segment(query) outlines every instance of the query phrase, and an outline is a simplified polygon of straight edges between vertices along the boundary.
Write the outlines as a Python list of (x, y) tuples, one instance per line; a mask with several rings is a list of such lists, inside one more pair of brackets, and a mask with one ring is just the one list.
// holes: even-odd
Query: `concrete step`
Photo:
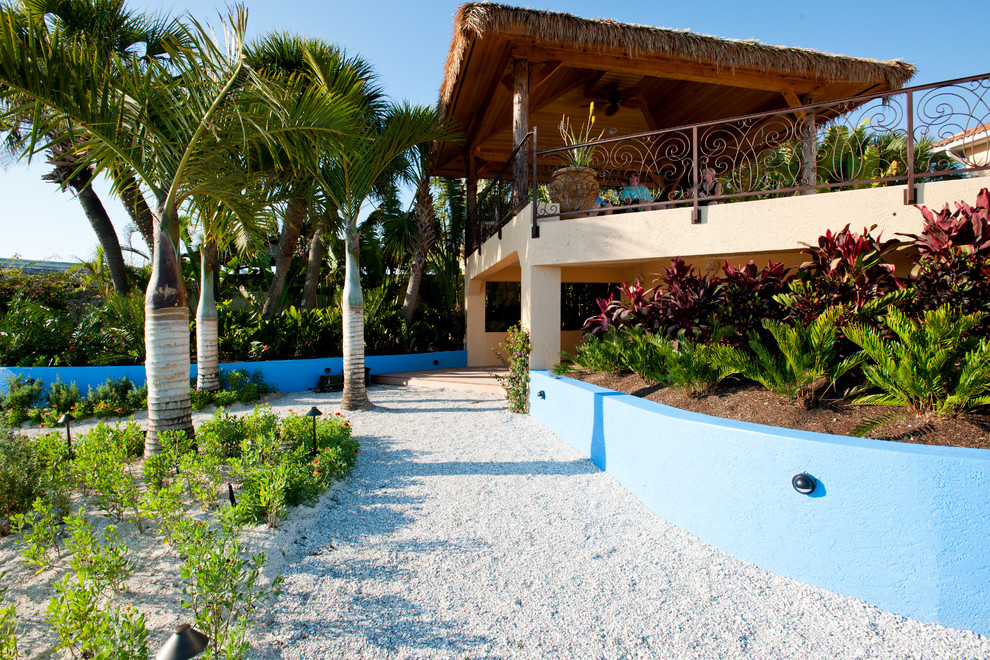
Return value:
[(493, 378), (492, 374), (504, 375), (507, 371), (503, 366), (492, 366), (490, 367), (469, 367), (450, 369), (418, 371), (387, 374), (375, 374), (370, 377), (373, 384), (379, 384), (458, 389), (488, 392), (499, 394), (503, 391), (497, 381)]

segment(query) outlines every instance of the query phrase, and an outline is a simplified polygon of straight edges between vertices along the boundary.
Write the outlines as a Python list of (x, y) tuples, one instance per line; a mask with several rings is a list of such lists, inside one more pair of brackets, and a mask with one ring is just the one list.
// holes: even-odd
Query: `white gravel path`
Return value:
[[(370, 390), (378, 410), (348, 414), (363, 447), (356, 471), (311, 510), (299, 509), (294, 527), (261, 541), (287, 581), (271, 616), (255, 632), (254, 658), (687, 658), (990, 658), (990, 638), (898, 617), (859, 601), (774, 575), (724, 554), (655, 516), (612, 479), (531, 418), (507, 413), (500, 397), (454, 390), (377, 387)], [(340, 397), (302, 393), (272, 403), (274, 408), (334, 408)]]

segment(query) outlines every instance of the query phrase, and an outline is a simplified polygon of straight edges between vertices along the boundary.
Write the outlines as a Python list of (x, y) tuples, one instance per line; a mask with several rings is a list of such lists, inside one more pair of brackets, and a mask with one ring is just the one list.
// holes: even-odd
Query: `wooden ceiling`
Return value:
[[(586, 119), (590, 102), (595, 102), (595, 136), (614, 137), (798, 106), (810, 99), (821, 102), (899, 87), (914, 73), (914, 67), (902, 62), (880, 62), (708, 37), (675, 31), (574, 17), (568, 15), (479, 3), (460, 7), (439, 108), (455, 121), (466, 136), (462, 144), (443, 144), (439, 150), (434, 175), (460, 177), (466, 174), (468, 152), (479, 159), (479, 177), (490, 176), (507, 160), (512, 150), (513, 59), (529, 61), (529, 124), (538, 128), (538, 149), (563, 145), (558, 129), (562, 115), (568, 115), (576, 126)], [(643, 50), (644, 39), (669, 39), (675, 44), (662, 52)], [(579, 35), (583, 28), (609, 30), (608, 39)], [(844, 64), (850, 75), (843, 76)]]

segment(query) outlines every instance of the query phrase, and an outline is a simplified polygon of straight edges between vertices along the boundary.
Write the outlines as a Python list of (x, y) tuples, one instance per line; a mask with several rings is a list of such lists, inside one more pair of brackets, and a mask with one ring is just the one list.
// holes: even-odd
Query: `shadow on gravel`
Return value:
[(531, 475), (535, 476), (544, 475), (550, 476), (592, 474), (601, 472), (594, 464), (587, 460), (575, 460), (573, 461), (529, 461), (507, 462), (503, 461), (481, 462), (438, 462), (434, 463), (410, 462), (405, 465), (402, 477), (483, 475), (492, 476)]
[[(376, 405), (375, 412), (395, 414), (422, 413), (454, 413), (500, 411), (506, 411), (506, 403), (499, 401), (471, 401), (461, 402), (446, 400), (441, 401), (447, 404), (455, 404), (451, 407), (436, 407), (432, 405), (426, 405), (422, 407), (412, 407), (392, 408), (385, 405)], [(417, 401), (417, 403), (431, 403), (428, 401)]]

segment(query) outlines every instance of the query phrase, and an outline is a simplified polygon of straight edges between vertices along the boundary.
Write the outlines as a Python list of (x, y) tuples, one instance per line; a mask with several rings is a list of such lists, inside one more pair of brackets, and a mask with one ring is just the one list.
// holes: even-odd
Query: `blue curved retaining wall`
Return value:
[[(718, 548), (769, 571), (860, 599), (906, 617), (990, 635), (990, 450), (927, 446), (804, 432), (711, 417), (685, 411), (536, 370), (530, 380), (530, 414), (618, 480), (656, 514)], [(803, 471), (815, 477), (819, 486), (810, 497), (794, 491), (790, 479)]]
[[(302, 391), (314, 387), (326, 368), (330, 368), (332, 374), (342, 374), (343, 361), (341, 357), (328, 358), (230, 363), (221, 363), (221, 370), (244, 369), (250, 372), (260, 369), (264, 374), (265, 380), (284, 392)], [(10, 376), (20, 374), (49, 383), (54, 382), (57, 377), (66, 383), (75, 382), (84, 393), (110, 378), (120, 378), (125, 376), (138, 385), (144, 384), (146, 378), (144, 366), (91, 366), (87, 367), (0, 367), (0, 394), (6, 394), (7, 380)], [(467, 351), (450, 351), (444, 352), (381, 356), (366, 356), (365, 363), (373, 374), (397, 373), (409, 371), (464, 367), (467, 362)], [(190, 378), (197, 376), (197, 364), (191, 364)]]

